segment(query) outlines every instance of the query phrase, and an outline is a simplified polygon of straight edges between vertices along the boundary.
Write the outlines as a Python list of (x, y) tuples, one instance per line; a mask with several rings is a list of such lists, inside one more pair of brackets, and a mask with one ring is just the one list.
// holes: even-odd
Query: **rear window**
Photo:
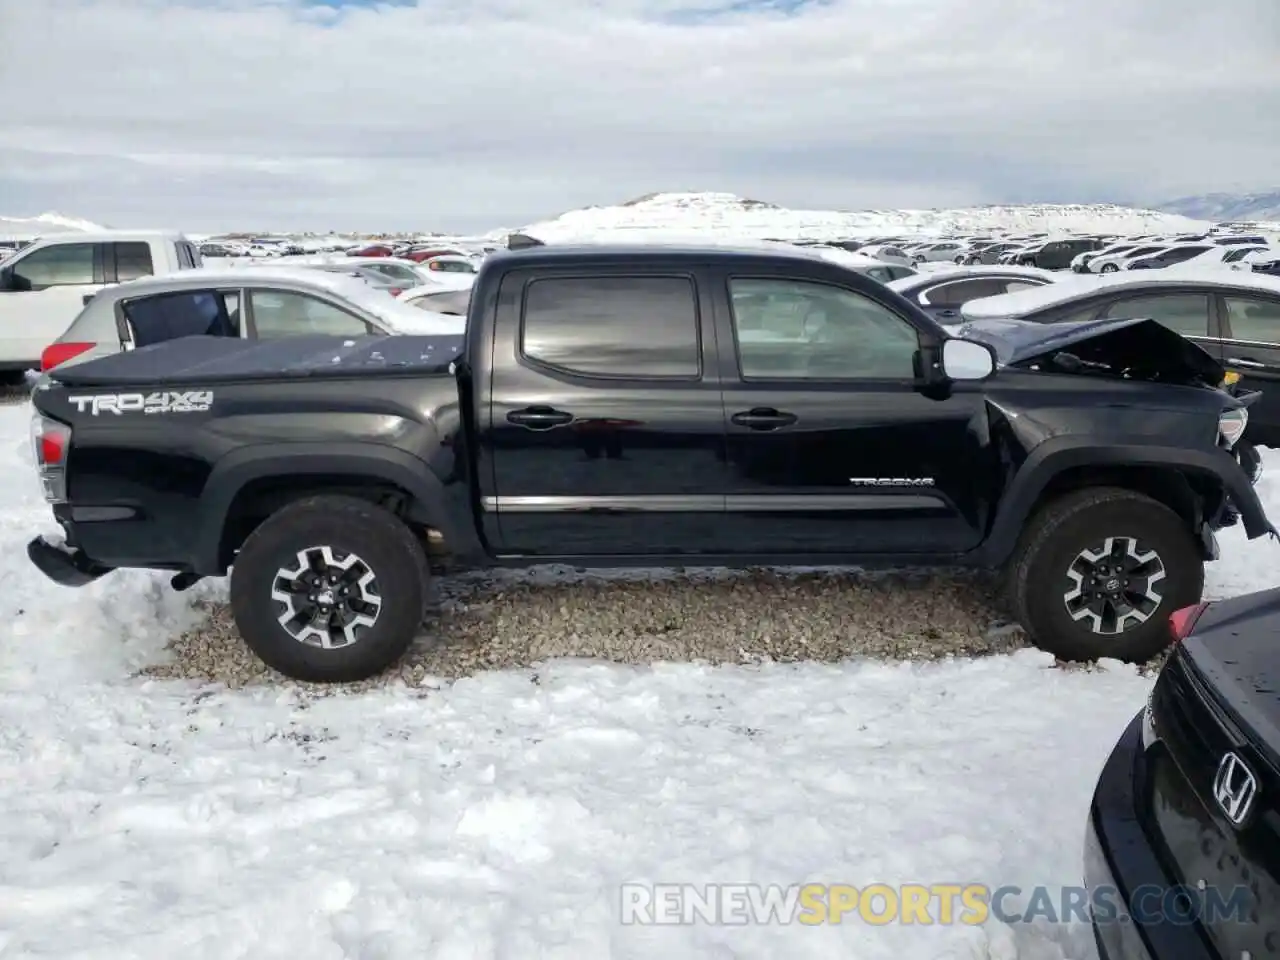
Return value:
[(920, 297), (921, 302), (932, 306), (943, 307), (959, 307), (972, 300), (1000, 295), (1006, 292), (1005, 281), (997, 278), (974, 278), (942, 284), (927, 291)]
[(689, 277), (619, 277), (536, 279), (526, 287), (521, 342), (522, 355), (541, 364), (584, 375), (636, 379), (696, 379), (701, 373), (696, 291)]
[(239, 299), (237, 291), (194, 290), (146, 297), (124, 302), (121, 308), (130, 325), (135, 346), (141, 347), (191, 336), (239, 337)]

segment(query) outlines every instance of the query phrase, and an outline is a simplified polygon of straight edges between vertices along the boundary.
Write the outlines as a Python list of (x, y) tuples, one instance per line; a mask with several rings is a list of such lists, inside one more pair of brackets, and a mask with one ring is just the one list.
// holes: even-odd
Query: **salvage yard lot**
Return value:
[[(627, 882), (898, 883), (1079, 884), (1084, 811), (1102, 760), (1151, 685), (1137, 669), (1108, 661), (1096, 669), (1062, 669), (995, 626), (1003, 615), (984, 581), (938, 575), (861, 578), (854, 573), (579, 576), (567, 570), (452, 578), (440, 585), (441, 610), (401, 671), (384, 681), (322, 692), (272, 679), (243, 652), (225, 623), (222, 583), (175, 595), (163, 576), (121, 571), (77, 592), (53, 586), (25, 561), (25, 540), (54, 526), (30, 470), (25, 403), (0, 408), (0, 529), (5, 537), (0, 670), (0, 956), (226, 958), (230, 941), (243, 956), (502, 958), (778, 957), (802, 958), (1089, 957), (1089, 930), (1078, 925), (888, 926), (618, 926), (619, 886)], [(1275, 584), (1275, 543), (1223, 531), (1223, 560), (1209, 566), (1209, 596), (1226, 596)], [(1264, 475), (1258, 489), (1272, 511), (1280, 507), (1280, 481)]]

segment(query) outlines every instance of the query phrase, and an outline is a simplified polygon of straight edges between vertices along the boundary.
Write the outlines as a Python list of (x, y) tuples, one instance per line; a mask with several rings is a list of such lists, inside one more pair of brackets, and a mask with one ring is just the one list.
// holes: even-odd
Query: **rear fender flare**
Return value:
[(361, 443), (290, 443), (282, 445), (256, 445), (239, 448), (217, 461), (203, 492), (194, 566), (195, 572), (213, 576), (222, 575), (219, 553), (228, 514), (237, 495), (250, 482), (264, 478), (332, 474), (350, 475), (384, 482), (407, 491), (414, 499), (415, 513), (443, 534), (452, 551), (462, 554), (483, 550), (469, 518), (451, 512), (444, 485), (422, 460), (395, 448)]
[(1272, 528), (1247, 476), (1229, 452), (1222, 448), (1204, 449), (1159, 446), (1135, 443), (1101, 444), (1088, 438), (1065, 437), (1048, 440), (1036, 447), (1015, 474), (996, 512), (991, 529), (983, 549), (985, 565), (995, 567), (1003, 565), (1012, 555), (1024, 528), (1049, 484), (1065, 470), (1088, 467), (1139, 467), (1169, 470), (1182, 475), (1193, 474), (1211, 479), (1222, 485), (1240, 513), (1247, 533), (1252, 538), (1271, 532)]

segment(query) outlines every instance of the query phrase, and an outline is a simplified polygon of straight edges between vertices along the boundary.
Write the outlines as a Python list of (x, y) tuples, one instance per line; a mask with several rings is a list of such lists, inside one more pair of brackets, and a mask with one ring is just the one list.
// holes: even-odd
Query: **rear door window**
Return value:
[(121, 282), (128, 281), (155, 274), (150, 244), (143, 242), (120, 242), (109, 245), (114, 249), (116, 279)]
[(120, 307), (129, 323), (134, 346), (142, 347), (191, 336), (239, 337), (238, 291), (192, 290), (157, 295), (125, 301)]
[(1230, 339), (1235, 340), (1269, 344), (1280, 344), (1280, 302), (1250, 298), (1236, 297), (1225, 297), (1227, 319), (1230, 329)]
[(258, 289), (249, 292), (255, 336), (259, 339), (276, 339), (284, 337), (305, 335), (363, 336), (379, 332), (358, 316), (337, 306), (310, 295), (289, 291)]
[(1103, 314), (1104, 318), (1149, 318), (1182, 335), (1203, 337), (1208, 335), (1210, 310), (1209, 296), (1205, 294), (1164, 294), (1123, 298), (1110, 304)]
[(696, 291), (692, 279), (684, 276), (660, 277), (601, 276), (597, 277), (535, 279), (526, 288), (520, 349), (525, 358), (548, 367), (584, 376), (636, 379), (699, 379), (701, 372), (699, 317)]

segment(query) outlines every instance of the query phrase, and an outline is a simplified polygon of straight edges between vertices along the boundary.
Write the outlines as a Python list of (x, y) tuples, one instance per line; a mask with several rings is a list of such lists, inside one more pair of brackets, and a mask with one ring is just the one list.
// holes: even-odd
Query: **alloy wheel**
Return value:
[(1086, 625), (1094, 634), (1118, 634), (1146, 622), (1162, 603), (1166, 569), (1158, 553), (1145, 547), (1136, 537), (1108, 537), (1098, 546), (1080, 551), (1068, 567), (1065, 576), (1070, 585), (1063, 593), (1063, 601), (1070, 618)]
[(278, 568), (272, 585), (271, 597), (281, 609), (276, 620), (291, 637), (301, 643), (328, 649), (338, 649), (351, 646), (376, 623), (382, 604), (376, 577), (371, 567), (355, 553), (340, 553), (329, 546), (312, 546), (297, 552), (294, 566)]

